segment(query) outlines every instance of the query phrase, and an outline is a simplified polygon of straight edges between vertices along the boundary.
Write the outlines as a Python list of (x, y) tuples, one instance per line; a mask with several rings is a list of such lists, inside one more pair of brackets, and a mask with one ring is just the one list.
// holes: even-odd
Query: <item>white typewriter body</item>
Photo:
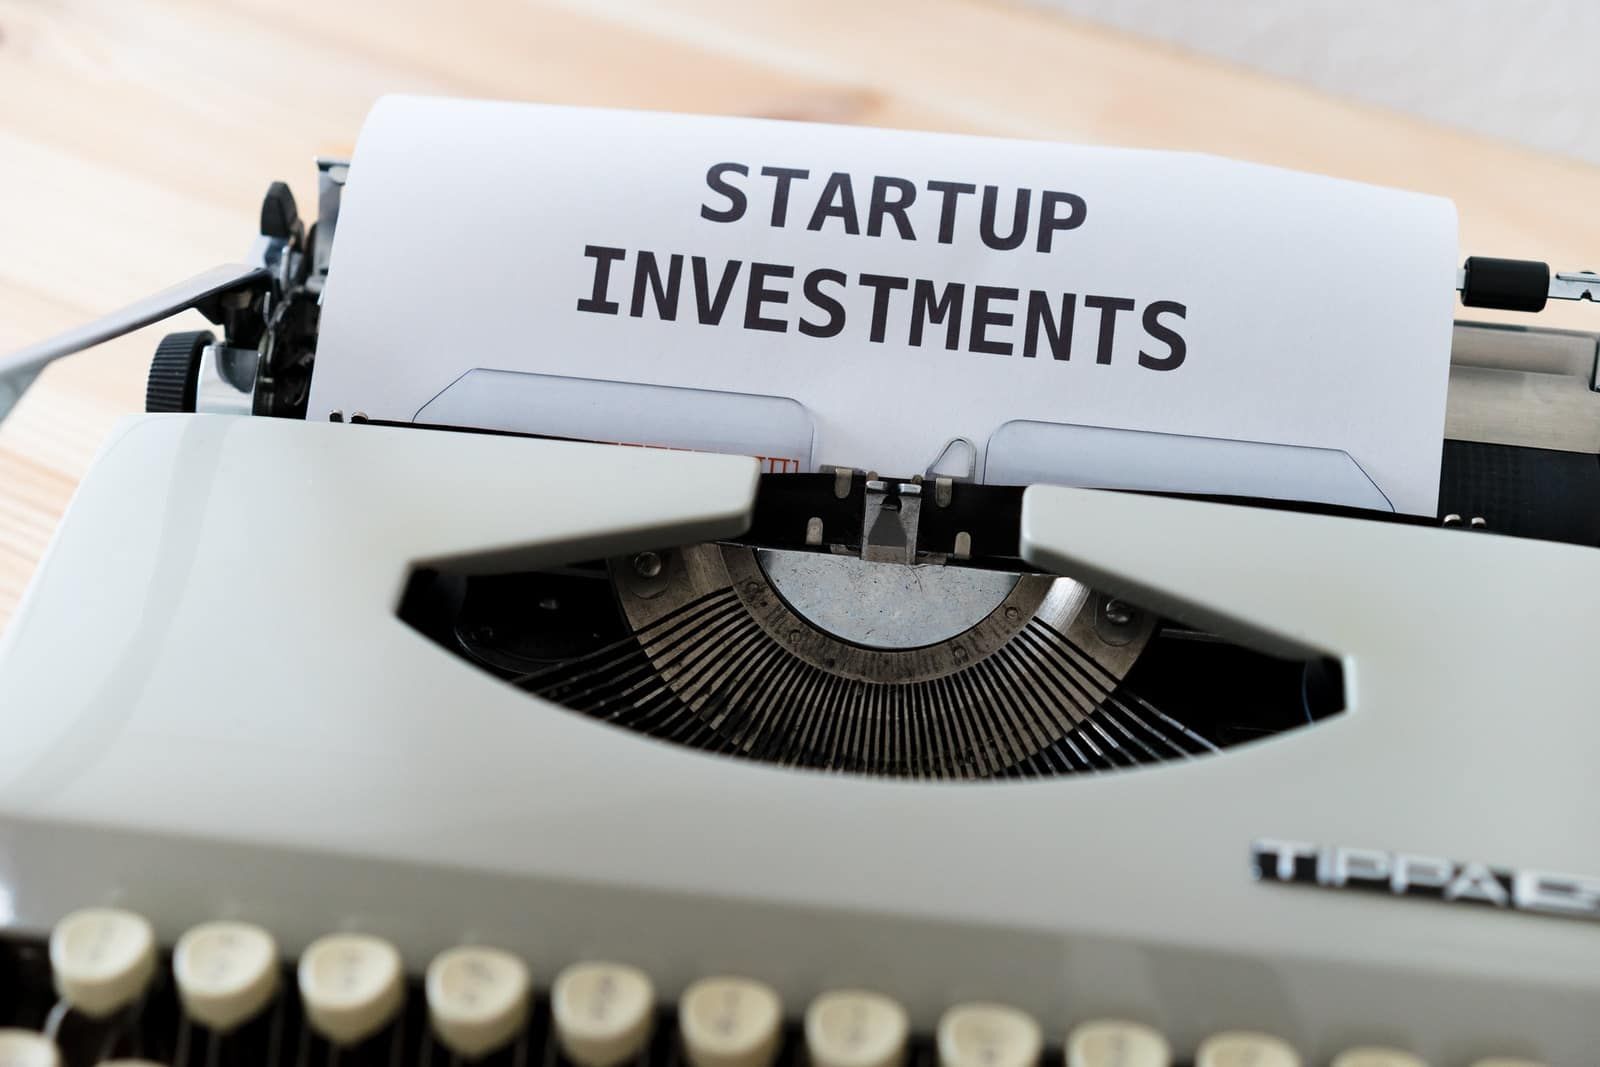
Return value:
[(647, 968), (666, 997), (705, 973), (738, 972), (771, 982), (793, 1012), (825, 988), (859, 984), (897, 995), (921, 1030), (959, 999), (996, 999), (1032, 1011), (1056, 1040), (1075, 1021), (1113, 1014), (1161, 1026), (1182, 1058), (1207, 1032), (1239, 1026), (1279, 1033), (1316, 1063), (1359, 1042), (1400, 1045), (1442, 1064), (1516, 1053), (1558, 1064), (1593, 1064), (1600, 1041), (1600, 923), (1495, 906), (1283, 884), (1253, 876), (1252, 842), (1269, 838), (1570, 875), (1564, 903), (1580, 913), (1600, 868), (1592, 803), (1600, 729), (1594, 706), (1600, 558), (1592, 549), (1492, 535), (1048, 487), (1026, 491), (1021, 539), (1028, 562), (1137, 596), (1177, 617), (1335, 656), (1343, 663), (1348, 711), (1308, 728), (1193, 760), (1123, 772), (1015, 782), (915, 782), (798, 771), (693, 752), (589, 720), (467, 667), (394, 617), (406, 572), (417, 563), (458, 558), (512, 570), (739, 534), (749, 521), (757, 484), (754, 460), (458, 433), (198, 415), (164, 415), (124, 422), (85, 480), (0, 651), (0, 926), (42, 934), (74, 907), (115, 902), (150, 916), (163, 943), (203, 918), (244, 917), (272, 929), (288, 956), (331, 929), (386, 935), (417, 970), (437, 951), (469, 939), (522, 952), (540, 981), (580, 957), (617, 958)]

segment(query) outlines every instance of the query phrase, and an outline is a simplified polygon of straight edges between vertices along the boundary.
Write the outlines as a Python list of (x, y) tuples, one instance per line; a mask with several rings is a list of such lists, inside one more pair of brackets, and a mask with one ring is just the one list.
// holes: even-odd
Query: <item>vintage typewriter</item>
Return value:
[[(306, 416), (319, 313), (347, 165), (322, 161), (317, 219), (306, 226), (285, 186), (270, 189), (249, 263), (219, 270), (0, 365), (15, 395), (49, 359), (192, 306), (218, 329), (168, 336), (154, 354), (145, 416), (122, 423), (84, 482), (0, 650), (0, 1065), (26, 1067), (136, 1059), (179, 1065), (411, 1065), (951, 1067), (1238, 1067), (1600, 1064), (1600, 839), (1593, 818), (1600, 718), (1592, 712), (1600, 602), (1600, 410), (1596, 333), (1458, 323), (1438, 516), (1428, 522), (1344, 507), (884, 476), (862, 471), (761, 475), (752, 459)], [(1459, 279), (1464, 304), (1538, 310), (1548, 297), (1600, 297), (1600, 278), (1504, 260), (1470, 260)]]

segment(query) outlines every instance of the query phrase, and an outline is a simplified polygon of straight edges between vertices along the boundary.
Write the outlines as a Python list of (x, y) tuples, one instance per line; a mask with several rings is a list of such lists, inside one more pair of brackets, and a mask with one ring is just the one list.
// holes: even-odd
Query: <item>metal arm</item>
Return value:
[(0, 422), (5, 418), (42, 369), (55, 360), (115, 338), (192, 308), (198, 308), (214, 321), (220, 320), (219, 307), (233, 294), (243, 294), (269, 281), (270, 275), (264, 268), (239, 264), (220, 265), (85, 324), (75, 327), (44, 341), (0, 357)]

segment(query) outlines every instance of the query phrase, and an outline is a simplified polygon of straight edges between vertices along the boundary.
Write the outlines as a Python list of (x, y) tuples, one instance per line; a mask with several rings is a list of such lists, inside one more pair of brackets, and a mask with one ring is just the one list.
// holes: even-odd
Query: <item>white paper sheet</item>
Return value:
[[(379, 102), (361, 135), (345, 192), (325, 301), (309, 417), (361, 412), (374, 419), (415, 421), (430, 403), (459, 421), (472, 404), (442, 399), (451, 389), (528, 374), (678, 387), (650, 424), (716, 417), (676, 401), (713, 392), (796, 400), (811, 417), (812, 449), (775, 467), (845, 465), (899, 475), (922, 473), (954, 437), (974, 442), (980, 475), (991, 435), (1016, 420), (1254, 442), (1263, 448), (1215, 451), (1225, 484), (1281, 484), (1274, 444), (1345, 452), (1397, 510), (1431, 514), (1436, 504), (1456, 267), (1455, 211), (1447, 200), (1204, 156), (765, 121), (396, 97)], [(617, 398), (587, 405), (595, 439), (634, 441), (642, 407)], [(1049, 455), (1001, 465), (1048, 473)], [(522, 410), (511, 389), (499, 406)]]

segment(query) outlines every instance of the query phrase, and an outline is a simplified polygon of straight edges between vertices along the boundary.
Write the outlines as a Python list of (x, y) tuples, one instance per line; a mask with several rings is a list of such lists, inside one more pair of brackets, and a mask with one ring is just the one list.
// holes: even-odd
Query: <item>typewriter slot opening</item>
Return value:
[[(1066, 577), (1029, 570), (997, 534), (1015, 527), (1003, 513), (985, 518), (969, 500), (965, 513), (975, 520), (893, 548), (912, 563), (872, 559), (870, 537), (846, 545), (809, 535), (668, 547), (538, 572), (492, 576), (419, 569), (402, 599), (400, 617), (451, 653), (550, 703), (621, 729), (733, 758), (799, 768), (917, 780), (972, 781), (1095, 773), (1185, 761), (1314, 723), (1346, 707), (1342, 673), (1332, 658), (1286, 659), (1194, 629)], [(756, 532), (816, 530), (816, 515), (839, 500), (831, 475), (817, 507), (800, 506), (804, 476), (774, 476), (783, 516), (757, 514)], [(987, 553), (943, 551), (973, 541), (967, 526), (978, 528)], [(869, 529), (873, 523), (844, 523), (829, 513), (832, 528)]]

